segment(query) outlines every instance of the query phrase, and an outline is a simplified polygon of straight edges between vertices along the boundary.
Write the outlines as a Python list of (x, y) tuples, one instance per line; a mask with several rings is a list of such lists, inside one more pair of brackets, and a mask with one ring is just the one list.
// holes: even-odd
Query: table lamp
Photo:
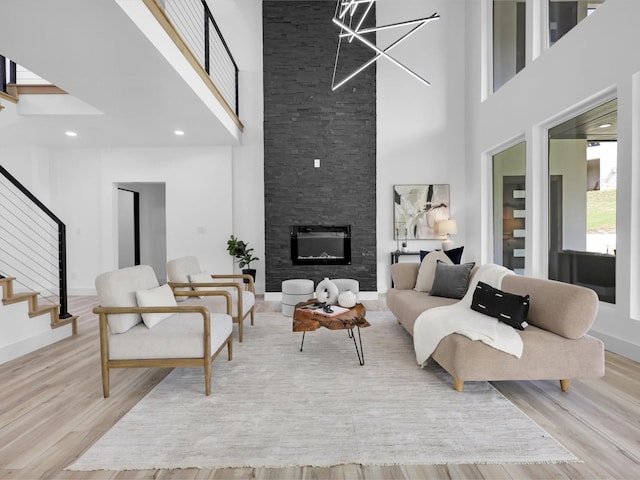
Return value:
[(456, 221), (451, 219), (447, 219), (438, 222), (436, 226), (437, 233), (440, 235), (446, 235), (446, 239), (442, 241), (442, 251), (450, 250), (453, 246), (453, 242), (450, 238), (450, 234), (457, 234), (458, 230)]

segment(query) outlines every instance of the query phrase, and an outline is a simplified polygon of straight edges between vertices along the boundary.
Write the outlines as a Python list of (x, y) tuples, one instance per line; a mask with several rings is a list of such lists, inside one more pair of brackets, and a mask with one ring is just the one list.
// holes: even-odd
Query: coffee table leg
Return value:
[(355, 334), (354, 334), (352, 329), (349, 329), (349, 337), (353, 338), (354, 343), (360, 366), (364, 365), (365, 362), (364, 357), (364, 353), (359, 326), (357, 326), (358, 336), (360, 346), (358, 349), (358, 344), (356, 341)]
[(300, 350), (302, 353), (303, 349), (304, 340), (306, 332), (303, 332), (303, 334)]

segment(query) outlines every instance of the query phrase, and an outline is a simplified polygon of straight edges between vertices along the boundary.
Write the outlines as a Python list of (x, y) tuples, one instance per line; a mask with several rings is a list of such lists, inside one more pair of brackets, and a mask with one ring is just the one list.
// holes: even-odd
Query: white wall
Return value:
[[(263, 82), (262, 35), (262, 0), (247, 0), (240, 2), (233, 0), (221, 0), (208, 3), (230, 48), (239, 67), (240, 112), (239, 116), (244, 125), (240, 147), (233, 147), (232, 174), (233, 189), (232, 198), (232, 233), (252, 247), (259, 260), (250, 265), (257, 270), (256, 286), (257, 293), (264, 293), (265, 289), (264, 170)], [(234, 263), (234, 270), (239, 273), (238, 263)]]
[[(464, 140), (466, 136), (465, 97), (465, 54), (464, 50), (465, 24), (465, 2), (442, 0), (425, 2), (418, 0), (377, 1), (377, 25), (427, 17), (434, 13), (440, 14), (441, 19), (429, 24), (392, 51), (394, 57), (432, 83), (427, 87), (385, 59), (377, 61), (377, 198), (378, 292), (385, 293), (390, 286), (390, 252), (395, 251), (393, 216), (393, 184), (450, 184), (450, 217), (458, 222), (459, 233), (451, 238), (457, 246), (466, 245), (465, 206), (465, 159)], [(411, 251), (440, 248), (441, 240), (411, 240), (408, 246)], [(396, 39), (401, 32), (385, 31), (378, 33), (378, 45), (383, 47)], [(462, 261), (478, 261), (466, 251)]]
[[(545, 277), (547, 261), (547, 187), (548, 177), (546, 128), (618, 95), (618, 135), (617, 304), (602, 304), (592, 333), (604, 339), (607, 348), (640, 361), (640, 322), (638, 318), (638, 272), (640, 268), (639, 233), (640, 197), (638, 193), (640, 154), (637, 143), (640, 139), (633, 121), (638, 121), (640, 104), (637, 74), (640, 70), (640, 58), (637, 54), (640, 34), (636, 24), (640, 14), (640, 2), (632, 0), (607, 0), (590, 16), (581, 22), (550, 49), (542, 52), (537, 58), (528, 58), (526, 68), (493, 95), (485, 91), (488, 47), (490, 0), (467, 2), (467, 99), (466, 172), (469, 179), (476, 178), (482, 181), (467, 181), (466, 219), (468, 248), (485, 261), (490, 260), (491, 250), (486, 226), (491, 212), (486, 207), (491, 194), (487, 187), (488, 152), (509, 139), (524, 135), (527, 142), (527, 199), (528, 225), (527, 248), (527, 273)], [(541, 29), (533, 23), (533, 11), (541, 5), (528, 0), (527, 37), (529, 42), (539, 41), (545, 33), (546, 25)], [(537, 48), (528, 48), (529, 55), (533, 56)]]
[(46, 183), (32, 181), (39, 178), (38, 162), (33, 163), (30, 148), (12, 152), (12, 161), (6, 166), (4, 152), (0, 150), (5, 167), (12, 173), (15, 165), (16, 178), (31, 188), (37, 196), (50, 197), (49, 206), (67, 226), (67, 252), (68, 284), (70, 294), (94, 294), (94, 279), (99, 273), (118, 268), (117, 236), (117, 183), (148, 182), (166, 184), (167, 260), (188, 254), (197, 256), (203, 270), (226, 272), (232, 271), (232, 260), (226, 251), (226, 240), (232, 232), (231, 200), (232, 196), (231, 147), (211, 148), (135, 148), (113, 149), (50, 149), (47, 155), (50, 162), (49, 176)]

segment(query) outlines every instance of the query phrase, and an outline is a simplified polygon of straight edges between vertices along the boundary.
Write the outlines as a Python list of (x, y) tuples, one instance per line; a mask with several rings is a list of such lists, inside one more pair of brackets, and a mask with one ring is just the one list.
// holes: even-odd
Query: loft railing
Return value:
[(4, 168), (0, 165), (0, 277), (7, 276), (15, 277), (17, 284), (28, 290), (40, 292), (40, 296), (47, 302), (60, 304), (60, 319), (69, 318), (67, 293), (66, 238), (65, 224)]
[(239, 96), (238, 92), (239, 70), (231, 52), (205, 0), (164, 0), (164, 10), (167, 17), (184, 40), (211, 79), (226, 102), (234, 111), (239, 118)]

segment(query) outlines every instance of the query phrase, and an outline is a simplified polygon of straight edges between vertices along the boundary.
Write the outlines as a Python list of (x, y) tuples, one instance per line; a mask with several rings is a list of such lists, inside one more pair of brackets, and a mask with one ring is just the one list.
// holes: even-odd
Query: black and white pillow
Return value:
[(508, 293), (495, 288), (483, 282), (478, 282), (474, 292), (471, 307), (474, 310), (495, 318), (519, 330), (523, 330), (528, 326), (527, 319), (529, 307), (529, 295), (523, 296)]

